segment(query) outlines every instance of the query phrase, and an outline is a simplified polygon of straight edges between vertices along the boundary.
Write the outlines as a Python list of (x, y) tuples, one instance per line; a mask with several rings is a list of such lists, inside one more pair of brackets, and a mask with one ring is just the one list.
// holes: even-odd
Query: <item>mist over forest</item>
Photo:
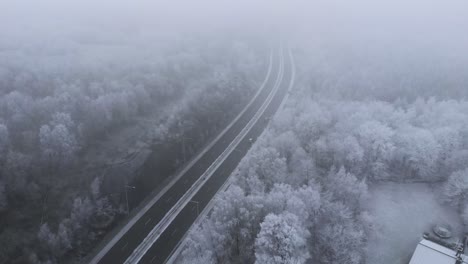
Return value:
[[(450, 224), (455, 235), (464, 236), (468, 231), (468, 33), (468, 1), (368, 1), (320, 1), (213, 0), (191, 1), (99, 1), (20, 0), (0, 2), (0, 263), (88, 263), (118, 231), (193, 160), (245, 109), (262, 85), (279, 46), (292, 51), (295, 73), (294, 86), (261, 135), (229, 176), (229, 187), (215, 194), (211, 209), (196, 221), (181, 244), (175, 263), (296, 263), (407, 264), (423, 232), (438, 223)], [(415, 223), (405, 223), (403, 212), (416, 211), (409, 208), (424, 208), (410, 216)], [(394, 228), (406, 230), (405, 235), (392, 235)]]

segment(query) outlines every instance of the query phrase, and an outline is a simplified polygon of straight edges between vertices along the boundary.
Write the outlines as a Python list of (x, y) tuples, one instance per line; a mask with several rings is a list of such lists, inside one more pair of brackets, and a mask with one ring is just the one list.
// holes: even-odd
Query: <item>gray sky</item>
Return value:
[(380, 48), (403, 47), (452, 52), (461, 52), (463, 48), (468, 46), (468, 0), (460, 0), (307, 0), (173, 0), (168, 1), (132, 0), (0, 0), (0, 7), (0, 41), (22, 42), (39, 41), (43, 38), (57, 35), (64, 36), (79, 34), (111, 35), (115, 33), (116, 38), (135, 33), (148, 34), (158, 34), (184, 32), (205, 32), (224, 33), (231, 30), (246, 31), (262, 34), (266, 31), (281, 32), (286, 35), (300, 36), (304, 41), (325, 41), (334, 45), (366, 48), (371, 44)]
[(112, 23), (118, 26), (126, 23), (135, 24), (154, 23), (168, 26), (168, 24), (190, 27), (196, 27), (235, 24), (242, 26), (253, 26), (266, 23), (273, 25), (286, 23), (308, 27), (313, 23), (325, 24), (329, 27), (357, 26), (364, 30), (379, 27), (383, 29), (400, 30), (431, 26), (438, 30), (465, 25), (468, 20), (468, 1), (464, 0), (373, 0), (250, 0), (173, 0), (169, 1), (153, 0), (40, 0), (16, 0), (12, 1), (2, 0), (0, 3), (2, 20), (15, 24), (23, 24), (67, 21), (74, 24), (103, 23)]

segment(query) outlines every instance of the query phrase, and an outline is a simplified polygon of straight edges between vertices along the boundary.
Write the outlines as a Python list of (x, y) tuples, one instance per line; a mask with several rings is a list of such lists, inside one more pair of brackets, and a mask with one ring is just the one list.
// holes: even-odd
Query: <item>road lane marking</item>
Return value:
[(153, 229), (141, 243), (126, 260), (124, 264), (137, 263), (140, 261), (154, 243), (178, 214), (186, 205), (188, 202), (195, 194), (206, 182), (211, 176), (227, 158), (228, 155), (232, 153), (234, 148), (242, 141), (258, 121), (258, 120), (263, 114), (268, 106), (271, 102), (278, 90), (284, 74), (284, 63), (283, 52), (281, 48), (280, 56), (279, 71), (276, 77), (276, 81), (273, 87), (269, 92), (267, 98), (261, 102), (260, 108), (256, 111), (254, 115), (243, 128), (241, 131), (227, 147), (209, 167), (205, 172), (202, 177), (198, 178), (192, 186), (176, 203), (166, 214), (163, 218)]
[(269, 81), (273, 66), (273, 48), (270, 49), (269, 63), (266, 76), (256, 93), (249, 102), (235, 118), (224, 129), (216, 138), (212, 141), (195, 157), (191, 160), (189, 162), (175, 177), (134, 216), (128, 222), (101, 250), (93, 257), (89, 264), (98, 264), (101, 260), (134, 225), (143, 217), (166, 192), (183, 176), (186, 175), (187, 171), (191, 168), (220, 140), (234, 125), (239, 120), (243, 117), (247, 110), (253, 104), (260, 94), (265, 88), (268, 81)]
[(123, 251), (127, 248), (128, 244), (128, 242), (124, 243), (126, 244), (121, 248), (121, 251)]
[(153, 219), (151, 218), (150, 218), (145, 222), (145, 226)]
[[(211, 199), (197, 218), (190, 228), (179, 241), (178, 243), (171, 253), (169, 258), (165, 262), (165, 264), (174, 264), (181, 251), (184, 247), (186, 243), (185, 239), (192, 228), (198, 226), (204, 217), (210, 212), (214, 205), (215, 199)], [(295, 82), (296, 70), (294, 59), (292, 54), (291, 49), (288, 49), (289, 53), (289, 57), (291, 66), (291, 77), (290, 82), (288, 88), (288, 94), (284, 98), (277, 110), (281, 109), (284, 105), (289, 97)], [(225, 191), (228, 190), (232, 183), (232, 173), (225, 182), (224, 185), (226, 185)], [(223, 189), (223, 186), (219, 189)], [(275, 111), (273, 114), (277, 112)]]
[(173, 237), (173, 236), (178, 230), (178, 228), (176, 228), (173, 232), (172, 231), (170, 236)]
[(156, 255), (152, 257), (151, 262), (152, 264), (157, 257), (157, 255)]

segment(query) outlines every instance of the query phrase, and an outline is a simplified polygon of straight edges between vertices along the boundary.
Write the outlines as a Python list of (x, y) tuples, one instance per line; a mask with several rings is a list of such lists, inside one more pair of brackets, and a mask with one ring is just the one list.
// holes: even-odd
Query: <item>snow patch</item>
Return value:
[(423, 233), (429, 231), (435, 223), (446, 223), (452, 226), (456, 234), (460, 234), (463, 230), (461, 220), (459, 216), (454, 209), (440, 203), (437, 193), (430, 185), (422, 183), (401, 184), (395, 183), (380, 183), (370, 188), (370, 197), (368, 205), (368, 209), (374, 217), (376, 229), (374, 233), (369, 236), (367, 263), (376, 264), (407, 264), (409, 261)]

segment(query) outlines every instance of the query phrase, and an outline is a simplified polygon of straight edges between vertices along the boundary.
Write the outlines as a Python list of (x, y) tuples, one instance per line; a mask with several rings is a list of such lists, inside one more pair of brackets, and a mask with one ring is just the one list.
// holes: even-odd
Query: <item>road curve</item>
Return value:
[[(223, 132), (200, 153), (197, 157), (193, 159), (179, 175), (175, 176), (173, 181), (171, 182), (155, 197), (133, 218), (129, 222), (90, 262), (92, 264), (105, 264), (124, 263), (147, 237), (150, 232), (163, 221), (165, 217), (187, 192), (212, 165), (213, 163), (227, 148), (252, 119), (272, 92), (279, 75), (281, 66), (279, 57), (281, 52), (271, 52), (269, 68), (266, 79), (255, 96), (245, 108)], [(230, 166), (223, 165), (226, 168), (225, 173)]]
[(183, 207), (162, 232), (146, 251), (145, 254), (137, 259), (128, 259), (126, 263), (147, 263), (151, 264), (166, 263), (169, 258), (171, 263), (174, 257), (170, 258), (180, 248), (181, 242), (192, 225), (210, 210), (212, 199), (216, 193), (225, 189), (225, 185), (228, 178), (252, 145), (251, 139), (256, 140), (264, 130), (270, 119), (276, 112), (279, 108), (293, 85), (295, 72), (291, 52), (288, 53), (289, 59), (285, 60), (283, 55), (284, 51), (281, 48), (279, 59), (279, 67), (274, 86), (270, 94), (249, 125), (241, 132), (233, 150), (230, 151), (212, 173), (208, 180), (190, 197), (190, 202), (185, 203)]

